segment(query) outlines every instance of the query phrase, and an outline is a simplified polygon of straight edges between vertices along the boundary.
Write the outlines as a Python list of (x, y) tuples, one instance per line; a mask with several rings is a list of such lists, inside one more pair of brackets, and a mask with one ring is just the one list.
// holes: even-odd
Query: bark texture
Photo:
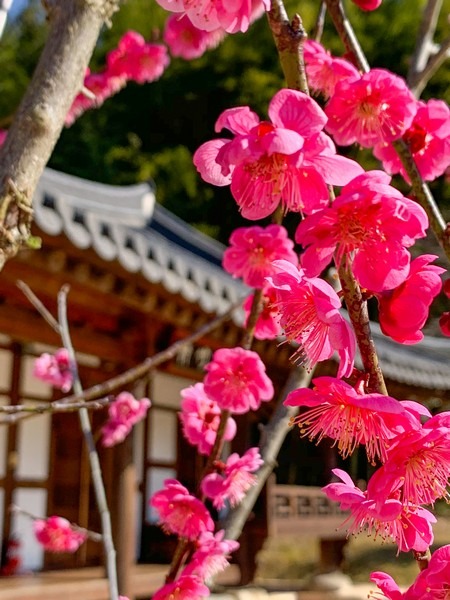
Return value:
[(30, 228), (32, 217), (32, 199), (38, 181), (60, 134), (68, 111), (75, 96), (82, 86), (85, 72), (103, 24), (108, 21), (120, 4), (120, 0), (44, 0), (50, 23), (49, 35), (31, 82), (19, 107), (4, 144), (0, 151), (0, 267), (23, 246), (30, 243)]

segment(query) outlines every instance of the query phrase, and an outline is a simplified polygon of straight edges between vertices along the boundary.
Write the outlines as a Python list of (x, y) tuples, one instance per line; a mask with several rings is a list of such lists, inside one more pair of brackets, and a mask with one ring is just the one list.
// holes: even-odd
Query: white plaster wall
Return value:
[[(23, 514), (14, 514), (12, 521), (12, 534), (16, 536), (20, 542), (20, 555), (22, 562), (22, 571), (34, 571), (39, 570), (43, 567), (44, 552), (41, 545), (37, 541), (34, 535), (31, 519)], [(22, 509), (31, 513), (37, 516), (46, 516), (46, 512), (47, 494), (46, 490), (18, 488), (14, 494), (14, 503)]]
[(48, 478), (50, 436), (51, 418), (49, 414), (43, 414), (21, 422), (19, 426), (18, 437), (18, 465), (16, 476), (19, 480), (23, 479), (44, 480)]
[(165, 462), (176, 462), (177, 434), (177, 413), (161, 410), (155, 407), (151, 409), (149, 416), (150, 420), (150, 427), (149, 446), (147, 450), (147, 456), (150, 460)]
[[(0, 477), (4, 477), (6, 473), (6, 463), (7, 455), (6, 457), (7, 443), (7, 436), (8, 428), (5, 426), (0, 426)], [(0, 396), (0, 405), (5, 405), (9, 404), (9, 398), (4, 396)], [(2, 516), (2, 511), (0, 508), (0, 519)], [(0, 490), (3, 494), (3, 490), (0, 486)], [(2, 528), (0, 523), (0, 533)]]
[(11, 352), (4, 349), (0, 349), (0, 389), (5, 390), (9, 390), (11, 385), (11, 376), (12, 372), (13, 356)]
[(21, 374), (20, 391), (21, 395), (25, 397), (40, 398), (44, 399), (51, 398), (52, 394), (52, 387), (48, 384), (34, 377), (32, 373), (35, 360), (35, 357), (29, 356), (25, 356), (22, 361), (21, 370)]
[(161, 372), (155, 372), (153, 380), (152, 393), (153, 397), (151, 398), (152, 402), (161, 406), (165, 406), (179, 409), (181, 400), (180, 394), (181, 390), (195, 383), (193, 380), (186, 378), (176, 376)]

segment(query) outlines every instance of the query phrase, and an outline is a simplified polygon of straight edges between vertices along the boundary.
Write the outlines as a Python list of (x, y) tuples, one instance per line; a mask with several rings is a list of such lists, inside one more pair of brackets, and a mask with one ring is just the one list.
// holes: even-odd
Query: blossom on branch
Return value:
[(130, 392), (122, 392), (116, 397), (115, 401), (108, 406), (109, 419), (102, 428), (102, 445), (106, 447), (111, 447), (123, 441), (131, 431), (135, 424), (145, 418), (147, 412), (151, 405), (151, 401), (147, 398), (143, 398), (138, 401)]
[(425, 337), (421, 331), (427, 320), (430, 306), (433, 300), (440, 292), (442, 285), (440, 276), (446, 269), (428, 264), (439, 257), (435, 255), (422, 255), (411, 262), (409, 275), (403, 283), (393, 290), (383, 292), (377, 296), (379, 304), (379, 322), (383, 333), (401, 344), (416, 344)]
[[(198, 383), (181, 391), (182, 400), (181, 405), (181, 410), (179, 417), (182, 423), (184, 436), (193, 445), (197, 447), (199, 453), (205, 455), (209, 455), (215, 442), (220, 421), (221, 410), (217, 402), (208, 397), (204, 390), (204, 383)], [(229, 441), (234, 438), (236, 431), (236, 422), (230, 417), (227, 422), (224, 434), (224, 441)]]
[(126, 85), (125, 77), (113, 76), (106, 72), (92, 73), (87, 69), (83, 85), (91, 95), (86, 95), (86, 92), (81, 92), (76, 96), (66, 117), (65, 122), (66, 127), (71, 126), (76, 120), (80, 116), (87, 110), (100, 107), (104, 101), (118, 92)]
[(225, 348), (215, 351), (211, 362), (204, 367), (207, 372), (204, 381), (204, 390), (209, 397), (216, 401), (222, 410), (228, 410), (235, 414), (242, 414), (250, 410), (257, 410), (262, 401), (268, 401), (272, 399), (274, 392), (273, 384), (265, 371), (265, 366), (257, 353), (237, 347), (229, 349)]
[(65, 393), (69, 391), (72, 387), (73, 381), (73, 368), (70, 359), (69, 352), (64, 347), (56, 351), (54, 355), (48, 353), (44, 353), (35, 360), (33, 368), (33, 376), (59, 389)]
[(196, 543), (197, 547), (189, 563), (184, 569), (183, 574), (189, 574), (198, 576), (201, 580), (207, 580), (213, 577), (220, 572), (226, 569), (229, 564), (228, 558), (230, 554), (239, 548), (239, 544), (237, 541), (224, 539), (225, 530), (221, 530), (215, 534), (211, 532), (206, 532), (201, 535)]
[(305, 218), (300, 224), (296, 232), (295, 240), (306, 248), (301, 258), (301, 263), (308, 277), (318, 276), (325, 268), (333, 255), (338, 266), (344, 264), (350, 265), (357, 280), (364, 287), (375, 292), (381, 292), (395, 288), (405, 281), (410, 271), (410, 254), (406, 248), (412, 246), (418, 238), (425, 237), (428, 224), (428, 218), (423, 208), (415, 202), (405, 197), (397, 190), (389, 185), (390, 177), (381, 171), (370, 171), (356, 178), (342, 189), (340, 194), (331, 206)]
[[(280, 323), (280, 314), (276, 304), (276, 290), (271, 287), (267, 287), (262, 290), (262, 307), (255, 324), (254, 337), (259, 340), (263, 340), (274, 339), (280, 335), (282, 331)], [(245, 314), (245, 325), (246, 327), (253, 303), (254, 295), (250, 295), (244, 302), (243, 307)]]
[[(450, 110), (445, 102), (433, 99), (426, 102), (417, 102), (417, 112), (411, 125), (402, 136), (409, 148), (422, 178), (426, 181), (431, 181), (442, 175), (450, 164)], [(384, 169), (390, 174), (400, 173), (407, 182), (411, 181), (398, 155), (392, 145), (387, 143), (379, 143), (374, 148), (374, 155), (382, 161)]]
[(273, 304), (280, 314), (280, 324), (288, 340), (297, 342), (299, 346), (292, 358), (301, 365), (311, 368), (318, 362), (330, 359), (336, 350), (340, 358), (338, 377), (347, 377), (352, 373), (356, 344), (355, 336), (351, 325), (340, 315), (341, 301), (333, 288), (326, 282), (319, 278), (308, 278), (302, 269), (299, 269), (287, 261), (281, 260), (274, 263), (278, 272), (272, 277), (268, 277), (268, 282), (275, 290), (276, 298)]
[(325, 376), (313, 379), (314, 389), (302, 388), (290, 392), (284, 402), (286, 406), (308, 407), (308, 409), (292, 419), (291, 424), (298, 425), (302, 437), (306, 436), (317, 443), (327, 437), (335, 441), (339, 452), (343, 458), (349, 457), (360, 444), (364, 444), (368, 459), (372, 464), (377, 460), (386, 461), (389, 447), (399, 433), (416, 430), (420, 427), (419, 417), (424, 409), (415, 403), (403, 403), (391, 397), (376, 393), (366, 394), (360, 387), (354, 388), (341, 380)]
[(433, 541), (433, 534), (431, 524), (437, 522), (432, 513), (420, 507), (405, 507), (395, 496), (387, 498), (382, 502), (378, 502), (376, 495), (371, 493), (371, 480), (369, 480), (367, 491), (364, 492), (354, 485), (348, 474), (339, 469), (334, 469), (333, 474), (340, 479), (343, 483), (331, 483), (323, 488), (324, 493), (332, 500), (340, 503), (341, 509), (345, 511), (349, 510), (351, 514), (344, 523), (347, 527), (349, 534), (367, 531), (368, 535), (380, 536), (383, 541), (390, 540), (395, 541), (399, 551), (405, 552), (412, 550), (419, 552), (425, 552)]
[(259, 117), (246, 106), (226, 110), (219, 116), (215, 127), (217, 132), (225, 128), (236, 134), (233, 140), (223, 138), (204, 143), (194, 154), (194, 163), (204, 180), (218, 186), (231, 185), (231, 192), (239, 206), (244, 217), (253, 220), (261, 219), (271, 214), (281, 202), (285, 210), (310, 214), (327, 205), (329, 197), (328, 185), (344, 185), (362, 172), (362, 168), (354, 161), (338, 155), (331, 139), (322, 130), (328, 118), (314, 100), (301, 92), (289, 89), (283, 89), (276, 93), (270, 103), (268, 111), (270, 121), (260, 121)]
[(329, 119), (325, 129), (331, 134), (338, 145), (349, 145), (356, 142), (364, 147), (372, 147), (376, 144), (392, 141), (401, 137), (406, 130), (410, 127), (417, 110), (417, 102), (403, 79), (383, 69), (373, 69), (357, 78), (349, 78), (339, 81), (336, 85), (334, 93), (326, 107), (325, 112)]
[(435, 600), (447, 598), (449, 588), (450, 574), (450, 545), (446, 545), (439, 548), (432, 554), (427, 567), (420, 571), (414, 583), (402, 594), (399, 588), (391, 576), (383, 572), (375, 572), (371, 573), (370, 578), (379, 588), (389, 600)]
[(166, 47), (161, 44), (146, 43), (144, 38), (135, 31), (127, 31), (119, 41), (117, 48), (109, 52), (107, 56), (107, 74), (111, 77), (119, 77), (127, 81), (131, 80), (140, 84), (152, 82), (160, 77), (170, 62)]
[(33, 529), (36, 539), (44, 548), (47, 552), (62, 553), (67, 552), (72, 553), (78, 550), (82, 543), (86, 541), (87, 537), (86, 533), (73, 527), (67, 519), (57, 516), (52, 516), (45, 519), (34, 519), (33, 524)]
[(210, 596), (209, 588), (205, 585), (201, 579), (194, 575), (182, 575), (173, 582), (166, 584), (152, 595), (152, 600), (199, 600)]
[(174, 14), (169, 17), (166, 22), (163, 37), (164, 41), (169, 48), (171, 54), (175, 57), (180, 57), (186, 60), (192, 60), (203, 55), (206, 50), (214, 48), (225, 38), (226, 32), (221, 28), (211, 31), (202, 30), (194, 26), (187, 16)]
[(229, 501), (232, 507), (238, 505), (242, 500), (249, 488), (256, 484), (256, 477), (252, 474), (264, 463), (257, 448), (251, 448), (241, 457), (236, 453), (231, 454), (228, 458), (222, 469), (222, 473), (217, 472), (206, 475), (201, 484), (201, 489), (204, 495), (212, 500), (214, 507), (220, 510), (225, 506), (226, 501)]
[(245, 32), (252, 21), (265, 11), (270, 9), (270, 4), (269, 0), (238, 0), (233, 3), (222, 0), (157, 0), (158, 4), (168, 11), (176, 13), (181, 13), (187, 16), (191, 22), (196, 28), (209, 32), (215, 31), (220, 28), (228, 33)]
[(149, 502), (159, 513), (161, 523), (163, 528), (168, 532), (190, 540), (196, 540), (203, 532), (214, 530), (214, 523), (209, 513), (203, 503), (189, 492), (181, 483), (173, 479), (169, 479), (164, 482), (164, 488), (153, 495)]
[(255, 288), (262, 288), (267, 285), (266, 278), (274, 274), (276, 270), (272, 261), (283, 259), (295, 265), (298, 265), (298, 258), (293, 249), (294, 243), (288, 236), (287, 230), (279, 225), (273, 224), (266, 227), (254, 226), (235, 229), (230, 237), (230, 247), (225, 250), (223, 257), (223, 268), (235, 277), (241, 277), (246, 285)]
[(304, 55), (307, 78), (310, 88), (316, 92), (321, 94), (327, 99), (334, 94), (336, 84), (343, 79), (351, 78), (356, 79), (360, 77), (358, 70), (348, 61), (341, 58), (333, 57), (320, 43), (307, 39), (304, 45)]
[(397, 438), (388, 450), (385, 464), (372, 476), (371, 481), (372, 490), (380, 503), (394, 491), (404, 506), (413, 506), (433, 504), (437, 500), (442, 498), (449, 502), (450, 496), (447, 490), (448, 482), (450, 475), (450, 428), (440, 426), (440, 421), (432, 418), (422, 428), (407, 432)]
[(380, 6), (381, 6), (382, 0), (352, 0), (353, 3), (363, 10), (368, 11), (372, 11), (376, 9)]

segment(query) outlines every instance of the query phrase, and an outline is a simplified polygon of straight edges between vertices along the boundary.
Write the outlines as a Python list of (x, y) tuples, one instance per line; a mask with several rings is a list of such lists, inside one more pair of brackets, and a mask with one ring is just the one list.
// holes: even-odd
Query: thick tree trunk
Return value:
[(82, 86), (84, 75), (101, 29), (104, 24), (118, 7), (120, 0), (43, 0), (47, 10), (50, 23), (49, 36), (30, 84), (16, 114), (6, 140), (0, 151), (0, 269), (8, 258), (15, 255), (20, 247), (27, 244), (32, 215), (31, 202), (37, 183), (59, 136), (68, 111), (75, 96)]

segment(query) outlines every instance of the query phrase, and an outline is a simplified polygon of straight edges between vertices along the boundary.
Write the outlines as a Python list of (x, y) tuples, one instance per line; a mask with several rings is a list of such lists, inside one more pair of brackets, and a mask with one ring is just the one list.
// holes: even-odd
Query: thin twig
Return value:
[(295, 389), (308, 387), (312, 377), (312, 373), (298, 368), (292, 371), (281, 394), (274, 412), (268, 424), (263, 430), (260, 446), (260, 453), (264, 463), (260, 469), (255, 473), (257, 483), (249, 489), (243, 501), (235, 508), (230, 510), (220, 527), (225, 529), (225, 539), (238, 539), (246, 521), (262, 489), (276, 464), (276, 459), (282, 444), (287, 434), (290, 430), (288, 423), (290, 417), (295, 415), (298, 411), (298, 407), (285, 407), (283, 403), (289, 393)]
[[(3, 413), (7, 415), (14, 415), (18, 413), (37, 413), (35, 414), (70, 412), (83, 408), (90, 410), (96, 410), (101, 409), (112, 402), (115, 399), (112, 397), (107, 397), (87, 402), (81, 401), (70, 403), (66, 403), (59, 400), (51, 402), (42, 402), (34, 405), (26, 404), (8, 405), (0, 406), (0, 414)], [(1, 425), (5, 421), (0, 421)]]
[(308, 88), (305, 71), (303, 55), (303, 45), (308, 36), (303, 27), (302, 21), (299, 15), (295, 15), (290, 23), (284, 4), (282, 0), (272, 0), (270, 10), (267, 14), (269, 23), (278, 53), (280, 61), (286, 81), (287, 87), (308, 93)]
[(430, 50), (435, 32), (440, 12), (443, 4), (443, 0), (428, 0), (423, 12), (416, 39), (416, 45), (411, 60), (408, 72), (407, 79), (408, 85), (412, 90), (416, 85), (418, 80), (418, 76), (422, 73), (426, 66), (430, 57)]
[(61, 335), (61, 329), (59, 323), (45, 306), (39, 298), (38, 298), (27, 284), (21, 280), (17, 280), (16, 284), (19, 288), (24, 294), (30, 302), (44, 319), (52, 328), (55, 332)]
[[(176, 342), (166, 349), (150, 357), (146, 358), (143, 362), (119, 375), (85, 390), (81, 394), (76, 393), (57, 401), (59, 407), (66, 405), (69, 411), (93, 400), (97, 399), (97, 402), (105, 405), (110, 401), (108, 397), (113, 392), (130, 384), (146, 375), (154, 368), (174, 358), (186, 345), (191, 344), (199, 340), (231, 318), (233, 312), (243, 303), (242, 299), (227, 311), (206, 324), (191, 335)], [(41, 412), (52, 412), (48, 410), (49, 402), (44, 402), (35, 406), (36, 410), (22, 411), (12, 409), (3, 411), (0, 405), (0, 412), (17, 413), (8, 415), (0, 424), (4, 423), (10, 425), (34, 416)], [(62, 411), (62, 408), (57, 411)]]
[(379, 361), (370, 328), (370, 323), (367, 306), (367, 302), (363, 300), (359, 285), (355, 279), (351, 270), (345, 266), (341, 265), (338, 268), (339, 278), (341, 283), (343, 295), (349, 316), (354, 329), (365, 372), (369, 375), (368, 387), (368, 391), (372, 393), (374, 392), (386, 395), (388, 394), (383, 375), (379, 365)]
[[(84, 534), (91, 540), (97, 542), (102, 542), (102, 536), (100, 533), (91, 531), (76, 524), (71, 522), (70, 525), (73, 530)], [(9, 507), (9, 511), (19, 514), (22, 514), (34, 521), (37, 520), (45, 520), (47, 517), (39, 517), (23, 509), (16, 505), (12, 504)]]
[(444, 62), (446, 60), (450, 57), (450, 35), (441, 43), (438, 50), (434, 55), (430, 57), (424, 69), (416, 75), (412, 89), (416, 96), (419, 97), (426, 86), (428, 82)]
[[(443, 249), (450, 262), (450, 230), (445, 222), (433, 197), (428, 187), (423, 180), (418, 170), (413, 157), (409, 148), (403, 140), (399, 139), (392, 143), (410, 179), (414, 194), (414, 198), (422, 207), (427, 213), (432, 231)], [(344, 9), (340, 0), (326, 0), (329, 11), (332, 17), (337, 31), (347, 48), (351, 51), (356, 60), (361, 71), (365, 72), (369, 72), (369, 66), (366, 58), (352, 27), (345, 14)]]
[[(110, 596), (110, 600), (119, 600), (116, 560), (116, 552), (113, 541), (111, 521), (101, 469), (99, 458), (96, 448), (88, 412), (85, 408), (81, 408), (78, 413), (82, 432), (88, 452), (92, 481), (97, 505), (101, 519), (102, 540), (105, 553), (107, 576)], [(79, 395), (83, 392), (78, 372), (75, 353), (71, 340), (67, 318), (67, 295), (69, 290), (69, 286), (63, 286), (58, 295), (58, 318), (61, 331), (61, 338), (64, 346), (68, 352), (73, 365), (74, 381), (74, 389)]]
[(324, 27), (327, 8), (326, 1), (322, 0), (319, 11), (314, 28), (313, 32), (312, 37), (316, 42), (320, 42), (323, 34)]
[(355, 65), (363, 72), (368, 72), (370, 68), (368, 62), (351, 25), (345, 13), (341, 0), (326, 0), (327, 7), (336, 29), (348, 53), (352, 58)]

